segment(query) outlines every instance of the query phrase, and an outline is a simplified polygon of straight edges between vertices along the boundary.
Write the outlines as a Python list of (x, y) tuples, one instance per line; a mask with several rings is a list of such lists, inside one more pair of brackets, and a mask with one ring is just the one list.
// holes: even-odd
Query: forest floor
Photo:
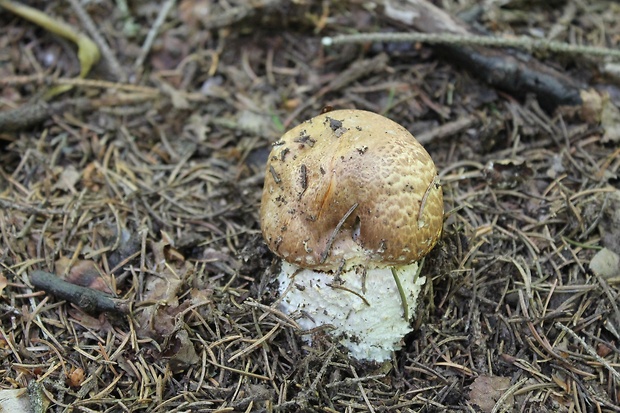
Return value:
[[(383, 412), (477, 411), (488, 412), (620, 412), (620, 235), (619, 146), (620, 64), (609, 57), (496, 48), (495, 52), (545, 66), (562, 75), (580, 92), (561, 103), (491, 79), (503, 66), (485, 74), (458, 61), (445, 45), (370, 41), (323, 46), (322, 37), (342, 34), (414, 31), (385, 11), (390, 3), (406, 6), (407, 1), (199, 0), (126, 2), (109, 0), (64, 2), (32, 0), (29, 5), (89, 36), (99, 35), (106, 48), (92, 68), (71, 42), (0, 7), (0, 404), (10, 399), (36, 411)], [(444, 236), (423, 267), (428, 280), (413, 331), (388, 363), (374, 364), (352, 360), (331, 336), (318, 332), (309, 347), (292, 319), (278, 311), (272, 280), (278, 261), (262, 240), (257, 216), (270, 146), (289, 128), (320, 113), (325, 106), (371, 110), (397, 121), (419, 138), (437, 164), (445, 198)], [(437, 1), (445, 12), (478, 33), (505, 38), (519, 37), (595, 47), (620, 48), (620, 7), (614, 0), (488, 1)], [(116, 296), (112, 311), (65, 296), (57, 278), (84, 286), (100, 299)], [(40, 284), (53, 273), (52, 286)], [(81, 11), (94, 22), (90, 29)]]

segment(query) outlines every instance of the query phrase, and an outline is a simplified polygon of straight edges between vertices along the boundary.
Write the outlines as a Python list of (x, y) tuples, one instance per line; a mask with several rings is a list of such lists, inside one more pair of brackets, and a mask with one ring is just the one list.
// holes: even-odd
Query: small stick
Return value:
[[(375, 411), (371, 404), (367, 395), (362, 385), (362, 383), (358, 381), (357, 385), (369, 411), (369, 412), (374, 413), (375, 413)], [(355, 379), (359, 379), (359, 377), (354, 367), (350, 365), (350, 369)]]
[(500, 412), (503, 404), (504, 405), (510, 397), (514, 395), (517, 390), (527, 381), (527, 378), (523, 378), (513, 385), (498, 399), (496, 403), (492, 409), (492, 413)]
[(323, 37), (322, 42), (324, 46), (352, 43), (379, 42), (406, 43), (418, 43), (478, 46), (513, 48), (520, 48), (530, 52), (535, 51), (552, 52), (573, 55), (587, 55), (605, 58), (620, 59), (620, 50), (602, 47), (577, 45), (554, 41), (538, 40), (523, 36), (516, 38), (507, 38), (467, 34), (423, 33), (404, 32), (406, 33), (363, 33), (330, 37)]
[(128, 313), (129, 309), (128, 301), (117, 299), (109, 295), (93, 289), (79, 286), (60, 279), (56, 275), (43, 271), (35, 270), (30, 275), (30, 283), (35, 287), (59, 298), (73, 303), (88, 313), (105, 312)]
[(408, 302), (407, 301), (406, 295), (399, 278), (394, 267), (391, 267), (391, 271), (400, 297), (402, 306), (404, 313), (404, 318), (407, 323), (409, 320)]
[(361, 294), (355, 291), (344, 286), (333, 283), (329, 283), (331, 284), (325, 284), (328, 286), (335, 289), (339, 289), (353, 294), (361, 299), (366, 305), (370, 307), (371, 305), (365, 297)]
[(320, 258), (320, 262), (321, 264), (325, 262), (337, 235), (341, 228), (344, 223), (353, 212), (358, 207), (358, 203), (355, 203), (345, 214), (338, 223), (334, 229), (328, 240), (325, 250), (321, 253)]
[(415, 137), (420, 143), (424, 145), (436, 140), (454, 135), (464, 130), (472, 127), (481, 122), (475, 115), (470, 115), (468, 116), (462, 117), (454, 121), (449, 122), (425, 132), (421, 133)]
[(256, 340), (250, 345), (234, 354), (229, 358), (227, 362), (229, 363), (234, 360), (251, 352), (269, 339), (273, 335), (282, 327), (280, 324), (276, 324), (272, 329), (261, 338)]
[(159, 31), (170, 11), (174, 6), (177, 0), (167, 0), (161, 8), (159, 14), (156, 19), (153, 25), (149, 31), (141, 49), (140, 53), (133, 67), (137, 70), (141, 70), (144, 61), (150, 50)]
[(433, 179), (433, 180), (429, 185), (426, 190), (423, 196), (421, 201), (417, 219), (418, 225), (421, 229), (421, 224), (424, 225), (424, 223), (422, 219), (427, 200), (431, 190), (436, 189), (439, 185), (440, 184), (439, 177), (436, 175)]
[(618, 382), (620, 382), (620, 373), (606, 360), (597, 354), (597, 352), (580, 337), (572, 330), (559, 322), (555, 322), (555, 327), (563, 331), (572, 337), (576, 341), (595, 359), (609, 370), (611, 374), (615, 377)]
[(79, 0), (68, 0), (86, 30), (100, 49), (101, 53), (108, 65), (114, 77), (122, 82), (126, 82), (127, 77), (120, 64), (111, 50), (105, 39), (103, 37), (99, 32), (96, 25), (90, 16), (78, 1)]

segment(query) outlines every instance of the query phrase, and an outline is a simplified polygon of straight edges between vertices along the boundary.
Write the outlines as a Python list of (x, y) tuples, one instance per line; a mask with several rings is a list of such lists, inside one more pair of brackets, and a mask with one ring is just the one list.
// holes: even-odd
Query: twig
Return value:
[[(369, 411), (369, 412), (374, 413), (375, 413), (375, 411), (370, 402), (361, 382), (358, 381), (357, 385)], [(354, 377), (354, 378), (359, 380), (359, 377), (354, 367), (350, 365), (350, 369)]]
[(325, 354), (324, 360), (320, 370), (310, 385), (303, 394), (306, 399), (308, 395), (311, 395), (316, 392), (318, 385), (323, 378), (327, 370), (336, 351), (336, 347), (331, 347)]
[(259, 322), (262, 322), (267, 316), (271, 315), (275, 316), (279, 323), (298, 330), (300, 329), (300, 326), (289, 316), (285, 314), (281, 311), (275, 308), (256, 302), (249, 298), (244, 304), (254, 308), (257, 308), (265, 311), (259, 318)]
[[(523, 98), (530, 94), (535, 95), (542, 106), (548, 111), (552, 111), (559, 106), (577, 106), (583, 103), (581, 86), (579, 82), (562, 72), (542, 63), (534, 58), (515, 55), (507, 51), (478, 46), (463, 46), (464, 42), (476, 42), (489, 45), (493, 42), (500, 42), (502, 46), (519, 46), (518, 39), (510, 45), (508, 40), (476, 35), (470, 31), (467, 25), (457, 18), (453, 17), (427, 0), (378, 0), (384, 6), (379, 12), (386, 18), (409, 30), (404, 38), (399, 34), (366, 34), (325, 39), (327, 43), (355, 41), (367, 41), (371, 39), (395, 40), (412, 41), (423, 41), (444, 43), (441, 47), (436, 47), (436, 53), (452, 64), (471, 73), (494, 87)], [(527, 44), (530, 48), (543, 45), (543, 50), (549, 50), (545, 45), (549, 42), (543, 41), (536, 44)]]
[(355, 291), (342, 285), (339, 285), (335, 283), (327, 283), (329, 284), (325, 284), (331, 288), (336, 289), (337, 289), (348, 292), (353, 294), (362, 300), (365, 304), (365, 305), (370, 307), (371, 305), (369, 302), (362, 294)]
[(410, 322), (409, 321), (408, 302), (407, 301), (406, 294), (394, 267), (391, 267), (391, 271), (401, 300), (402, 307), (404, 312), (403, 316), (406, 322)]
[(372, 73), (380, 73), (384, 71), (388, 63), (389, 59), (388, 55), (384, 53), (381, 53), (370, 59), (366, 59), (361, 61), (357, 61), (339, 74), (328, 83), (329, 84), (319, 91), (320, 96), (330, 92), (337, 92), (359, 79)]
[(351, 43), (378, 42), (419, 42), (433, 44), (438, 44), (514, 48), (524, 49), (530, 52), (550, 52), (574, 55), (584, 55), (620, 59), (620, 50), (602, 47), (575, 45), (554, 41), (538, 40), (523, 36), (516, 38), (505, 38), (490, 36), (437, 33), (363, 33), (348, 35), (340, 35), (333, 37), (324, 37), (322, 41), (323, 45), (328, 46)]
[(598, 355), (596, 351), (572, 330), (559, 322), (555, 323), (556, 328), (560, 329), (565, 332), (569, 335), (576, 341), (595, 359), (609, 370), (611, 374), (615, 377), (618, 382), (620, 382), (620, 373), (603, 358)]
[(524, 378), (519, 381), (513, 385), (504, 393), (502, 395), (497, 401), (492, 410), (492, 413), (495, 413), (499, 411), (503, 404), (507, 401), (510, 396), (514, 395), (518, 388), (522, 385), (529, 379), (525, 378)]
[(265, 342), (281, 328), (281, 324), (276, 324), (271, 330), (259, 339), (255, 340), (252, 344), (234, 354), (228, 359), (228, 363), (232, 362), (236, 358), (243, 356), (251, 352)]
[(284, 127), (288, 128), (293, 121), (302, 111), (318, 102), (320, 98), (328, 93), (338, 91), (359, 79), (372, 73), (380, 73), (384, 71), (389, 59), (387, 54), (382, 53), (370, 59), (366, 59), (361, 61), (357, 61), (339, 74), (329, 82), (329, 84), (323, 87), (315, 94), (298, 107), (282, 122)]
[[(601, 287), (605, 293), (609, 300), (609, 303), (613, 310), (615, 316), (611, 318), (616, 322), (614, 324), (620, 327), (620, 309), (617, 303), (618, 302), (617, 293), (615, 297), (610, 287), (605, 279), (601, 276), (597, 276), (598, 281)], [(615, 335), (617, 336), (617, 331)]]
[(65, 100), (48, 104), (42, 100), (29, 105), (29, 104), (13, 109), (0, 112), (0, 130), (11, 132), (19, 131), (25, 129), (30, 128), (50, 118), (54, 115), (63, 112), (68, 108), (73, 105), (79, 106), (84, 109), (90, 108), (89, 102), (85, 99), (72, 100)]
[(212, 350), (206, 345), (205, 348), (209, 354), (212, 360), (206, 359), (204, 360), (210, 364), (219, 369), (225, 370), (244, 376), (266, 381), (270, 381), (273, 379), (266, 376), (234, 368), (221, 364), (217, 360)]
[(480, 122), (479, 118), (474, 115), (467, 115), (432, 129), (416, 135), (416, 139), (422, 144), (425, 145), (433, 141), (451, 136), (461, 132), (462, 131), (477, 126)]
[[(88, 87), (117, 91), (156, 95), (161, 94), (160, 90), (152, 87), (107, 81), (98, 79), (70, 78), (61, 78), (36, 74), (31, 76), (7, 76), (0, 79), (0, 86), (10, 85), (12, 86), (31, 85), (69, 85), (79, 87)], [(201, 96), (197, 93), (190, 94), (183, 94), (183, 97), (190, 99), (195, 99)], [(204, 96), (201, 98), (204, 100)]]
[(129, 307), (126, 300), (116, 299), (109, 295), (96, 290), (76, 285), (63, 280), (59, 278), (55, 275), (47, 272), (37, 270), (30, 273), (30, 281), (34, 287), (38, 288), (59, 298), (73, 303), (85, 311), (90, 313), (97, 312), (107, 312), (128, 313)]
[(8, 199), (0, 198), (0, 207), (3, 209), (13, 209), (21, 211), (29, 214), (38, 215), (62, 215), (68, 213), (64, 210), (56, 209), (49, 209), (31, 206), (29, 205), (22, 205)]
[(368, 381), (385, 379), (386, 375), (385, 372), (381, 374), (370, 375), (366, 376), (353, 378), (346, 378), (342, 380), (335, 381), (324, 386), (328, 389), (339, 387), (346, 387), (354, 385)]
[(68, 0), (71, 6), (85, 28), (99, 48), (102, 55), (112, 72), (115, 78), (123, 82), (127, 81), (127, 77), (119, 62), (109, 47), (105, 39), (101, 35), (92, 19), (77, 0)]
[[(110, 93), (98, 99), (89, 99), (85, 98), (75, 99), (69, 99), (51, 103), (47, 103), (43, 100), (0, 112), (0, 130), (12, 132), (30, 128), (44, 121), (73, 107), (82, 111), (89, 111), (101, 107), (125, 105), (134, 104), (165, 97), (157, 88), (99, 80), (76, 78), (59, 78), (55, 79), (37, 75), (35, 76), (16, 76), (0, 79), (0, 88), (5, 85), (22, 85), (26, 84), (43, 85), (66, 85), (128, 92), (132, 94), (114, 94)], [(205, 97), (197, 93), (191, 93), (179, 92), (179, 95), (191, 102), (205, 101)]]
[(249, 2), (239, 2), (240, 6), (231, 7), (220, 13), (215, 13), (207, 18), (202, 24), (208, 29), (219, 29), (236, 23), (242, 20), (250, 17), (256, 14), (258, 10), (264, 10), (265, 8), (277, 6), (282, 0), (256, 0)]
[(167, 16), (170, 11), (174, 6), (176, 4), (176, 0), (167, 0), (161, 8), (156, 20), (153, 25), (149, 31), (145, 40), (143, 44), (139, 55), (133, 67), (137, 70), (141, 69), (143, 63), (146, 57), (149, 52), (156, 37)]
[(358, 203), (355, 203), (344, 215), (338, 223), (334, 229), (328, 240), (325, 250), (321, 253), (320, 258), (320, 264), (326, 263), (325, 262), (339, 231), (344, 223), (353, 212), (358, 207)]

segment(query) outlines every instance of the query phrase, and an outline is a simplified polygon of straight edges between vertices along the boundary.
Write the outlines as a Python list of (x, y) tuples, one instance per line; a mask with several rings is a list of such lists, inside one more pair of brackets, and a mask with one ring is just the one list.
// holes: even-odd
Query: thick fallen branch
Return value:
[(571, 78), (531, 57), (524, 60), (500, 50), (494, 50), (475, 48), (464, 48), (457, 46), (446, 46), (438, 52), (443, 58), (459, 65), (496, 88), (506, 91), (518, 97), (524, 98), (529, 93), (535, 94), (541, 107), (552, 112), (557, 107), (563, 105), (577, 106), (583, 104), (581, 96), (582, 89), (578, 83)]
[(91, 313), (106, 312), (129, 313), (129, 304), (124, 300), (117, 299), (109, 295), (96, 290), (76, 285), (63, 280), (53, 274), (46, 272), (37, 270), (30, 273), (30, 281), (33, 286), (57, 297), (61, 299), (66, 300), (76, 305), (86, 312)]
[[(493, 86), (520, 97), (530, 93), (535, 93), (541, 106), (550, 111), (561, 105), (582, 105), (581, 87), (571, 78), (529, 56), (524, 59), (503, 50), (495, 50), (479, 46), (463, 47), (461, 44), (438, 46), (437, 51), (445, 60), (456, 63), (474, 75)], [(473, 36), (465, 23), (457, 19), (425, 0), (384, 0), (383, 13), (387, 18), (426, 33), (444, 33), (460, 35), (464, 37)]]
[[(495, 50), (480, 46), (463, 46), (464, 43), (471, 43), (480, 37), (469, 31), (467, 25), (425, 0), (382, 0), (380, 12), (388, 19), (401, 26), (421, 32), (422, 36), (441, 34), (453, 37), (454, 42), (441, 41), (436, 38), (431, 38), (435, 43), (441, 43), (435, 50), (446, 60), (459, 65), (491, 85), (520, 97), (530, 93), (536, 94), (541, 106), (550, 111), (561, 105), (581, 105), (583, 102), (581, 97), (582, 87), (578, 82), (555, 69), (538, 61), (532, 57), (513, 54), (508, 50)], [(333, 43), (344, 41), (340, 37), (332, 39)]]

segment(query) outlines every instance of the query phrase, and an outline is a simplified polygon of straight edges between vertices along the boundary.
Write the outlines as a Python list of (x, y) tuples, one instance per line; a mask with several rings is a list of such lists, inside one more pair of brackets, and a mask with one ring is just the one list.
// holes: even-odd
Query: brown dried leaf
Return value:
[(581, 118), (586, 122), (590, 124), (595, 124), (600, 123), (605, 132), (602, 138), (602, 142), (620, 142), (620, 111), (613, 102), (607, 92), (600, 93), (595, 90), (585, 90), (580, 93), (583, 103), (581, 107)]
[(97, 192), (105, 182), (105, 179), (96, 163), (92, 162), (84, 167), (82, 175), (82, 185), (87, 188), (94, 192)]
[(616, 105), (612, 101), (607, 93), (603, 97), (603, 104), (601, 116), (601, 125), (605, 131), (602, 140), (603, 143), (613, 142), (615, 143), (620, 142), (620, 111)]
[(162, 232), (162, 240), (151, 245), (154, 257), (156, 267), (154, 271), (155, 275), (151, 275), (146, 279), (144, 301), (158, 301), (164, 304), (176, 304), (178, 290), (182, 282), (186, 275), (192, 268), (190, 264), (186, 262), (182, 254), (174, 248), (174, 243), (167, 233)]
[(67, 267), (71, 264), (71, 260), (66, 257), (62, 257), (55, 262), (56, 275), (73, 284), (97, 290), (109, 294), (114, 294), (110, 277), (105, 274), (94, 261), (88, 260), (79, 260), (75, 262), (68, 272)]
[[(505, 392), (510, 386), (510, 377), (492, 376), (479, 376), (474, 381), (470, 387), (470, 391), (469, 395), (472, 403), (478, 405), (483, 412), (491, 412), (498, 401)], [(514, 399), (511, 394), (505, 401), (504, 404), (505, 407), (511, 407), (514, 403)]]
[(85, 379), (85, 371), (81, 368), (72, 368), (67, 375), (66, 383), (68, 386), (76, 388), (81, 386)]
[(93, 317), (84, 312), (74, 307), (68, 310), (70, 316), (79, 324), (85, 328), (95, 330), (101, 332), (113, 332), (114, 329), (108, 320), (105, 314), (100, 314), (98, 318)]
[(581, 117), (586, 123), (591, 124), (596, 124), (600, 122), (601, 118), (601, 114), (603, 105), (601, 95), (597, 91), (593, 89), (587, 90), (582, 90), (580, 94), (582, 100), (581, 113)]
[(63, 169), (58, 178), (58, 181), (53, 185), (53, 189), (58, 189), (72, 193), (76, 193), (75, 185), (80, 181), (81, 175), (74, 166), (70, 165)]
[(140, 315), (139, 320), (139, 327), (137, 331), (139, 337), (149, 337), (154, 339), (161, 343), (170, 337), (176, 331), (182, 327), (182, 320), (177, 316), (185, 310), (188, 304), (180, 306), (176, 305), (162, 306), (156, 304), (146, 307)]
[(177, 303), (177, 295), (181, 282), (177, 275), (171, 272), (161, 273), (159, 277), (154, 275), (149, 277), (146, 281), (145, 288), (145, 295), (144, 297), (145, 301), (155, 301), (161, 304), (173, 305)]
[(597, 354), (601, 357), (606, 357), (613, 351), (611, 347), (604, 343), (598, 343), (596, 349)]
[(202, 288), (198, 289), (193, 287), (190, 291), (191, 300), (193, 305), (200, 305), (210, 303), (213, 292), (212, 288)]
[(599, 223), (599, 231), (601, 232), (602, 238), (601, 244), (610, 250), (620, 255), (620, 189), (605, 195), (607, 197), (607, 204)]
[(162, 355), (169, 359), (171, 368), (173, 372), (177, 373), (199, 363), (201, 359), (196, 352), (194, 345), (189, 338), (188, 332), (182, 328), (181, 330), (177, 331), (170, 343), (170, 345)]
[(0, 273), (0, 296), (2, 295), (4, 288), (8, 285), (8, 281), (4, 274)]
[(186, 26), (194, 29), (198, 28), (199, 23), (207, 18), (210, 12), (210, 1), (204, 0), (182, 0), (179, 4), (178, 8), (179, 18)]
[(151, 337), (161, 342), (168, 338), (182, 327), (183, 320), (178, 316), (192, 304), (189, 300), (179, 305), (177, 294), (184, 280), (193, 269), (192, 265), (184, 260), (184, 256), (174, 248), (174, 243), (171, 237), (166, 233), (162, 231), (162, 240), (151, 245), (156, 265), (154, 272), (145, 280), (144, 295), (143, 300), (157, 303), (144, 308), (139, 318), (138, 335)]

